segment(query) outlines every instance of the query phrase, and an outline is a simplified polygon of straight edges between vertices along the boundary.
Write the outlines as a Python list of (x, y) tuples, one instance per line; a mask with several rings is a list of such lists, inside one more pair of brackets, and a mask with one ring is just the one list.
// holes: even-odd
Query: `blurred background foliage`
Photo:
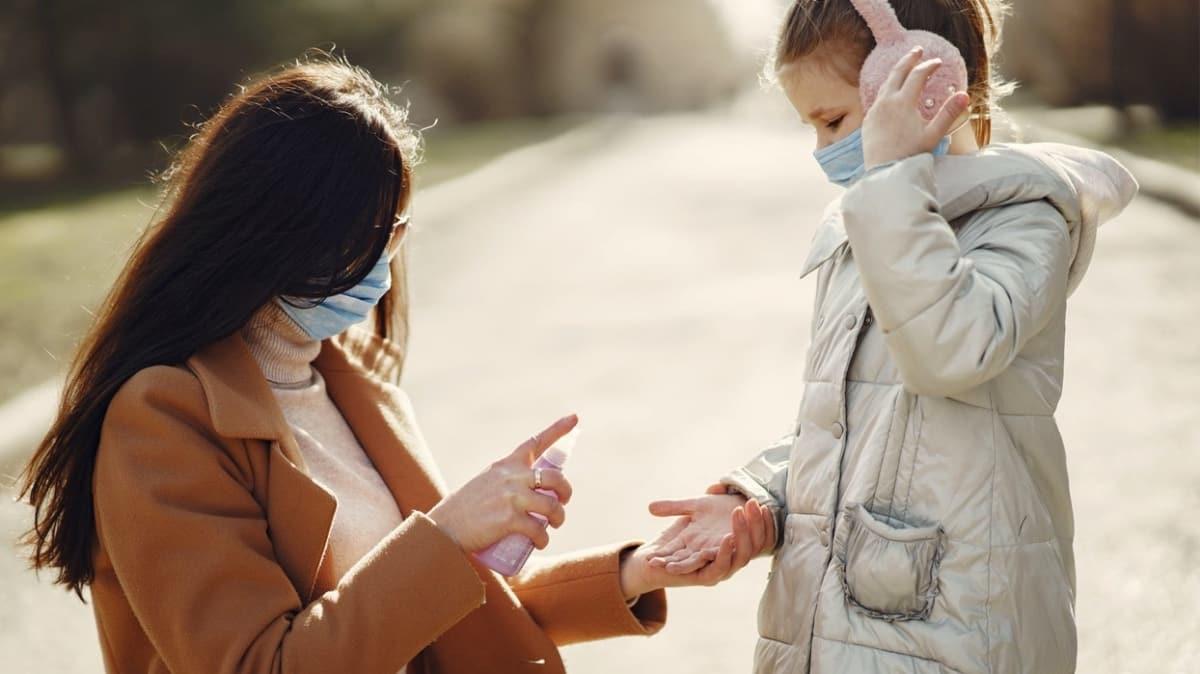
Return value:
[(739, 85), (753, 80), (753, 54), (734, 50), (728, 28), (715, 6), (691, 0), (189, 0), (0, 0), (0, 303), (0, 402), (61, 372), (138, 234), (152, 221), (158, 197), (148, 177), (167, 165), (172, 151), (185, 143), (193, 125), (206, 119), (238, 83), (318, 49), (335, 51), (400, 89), (397, 98), (412, 100), (412, 122), (426, 130), (426, 161), (416, 169), (421, 186), (429, 186), (472, 170), (495, 156), (568, 130), (586, 116), (616, 112), (636, 114), (700, 108), (731, 97)]
[(1020, 95), (1013, 99), (1013, 106), (1060, 109), (1051, 115), (1035, 110), (1024, 118), (1104, 144), (1113, 145), (1200, 172), (1200, 3), (1195, 0), (1012, 0), (1013, 13), (1005, 23), (1001, 63), (1005, 74), (1021, 83)]
[(722, 23), (710, 6), (683, 0), (258, 0), (4, 0), (11, 5), (0, 17), (0, 134), (6, 153), (2, 176), (9, 182), (54, 180), (65, 176), (134, 175), (166, 159), (156, 144), (178, 145), (188, 132), (183, 123), (203, 120), (236, 83), (314, 48), (335, 48), (385, 81), (404, 85), (402, 96), (413, 99), (416, 122), (449, 124), (619, 109), (644, 112), (698, 107), (730, 95), (750, 63), (737, 67)]
[[(782, 0), (125, 0), (0, 0), (0, 330), (0, 401), (56, 373), (123, 260), (128, 245), (152, 218), (156, 196), (146, 176), (166, 165), (171, 154), (239, 82), (319, 48), (335, 50), (393, 85), (403, 85), (399, 98), (411, 100), (413, 123), (428, 127), (426, 161), (417, 171), (423, 186), (457, 176), (506, 151), (557, 134), (586, 118), (613, 113), (644, 114), (701, 109), (733, 99), (740, 91), (759, 86), (756, 75), (786, 2)], [(1200, 170), (1200, 21), (1197, 0), (1013, 0), (1013, 14), (1006, 25), (1002, 69), (1023, 85), (1010, 104), (1029, 113), (1022, 117)]]
[(1029, 88), (1039, 99), (1052, 106), (1073, 106), (1089, 103), (1107, 103), (1119, 108), (1134, 104), (1149, 104), (1168, 120), (1195, 120), (1200, 113), (1200, 3), (1195, 0), (1013, 0), (1013, 14), (1005, 24), (1005, 46), (1002, 59), (1006, 72)]
[[(755, 84), (751, 73), (767, 42), (747, 48), (731, 41), (727, 27), (731, 4), (784, 5), (776, 0), (305, 0), (6, 0), (0, 23), (0, 180), (6, 184), (56, 181), (64, 177), (135, 176), (166, 161), (160, 143), (174, 148), (187, 136), (184, 123), (201, 121), (238, 81), (318, 47), (336, 47), (386, 81), (404, 85), (418, 123), (460, 124), (474, 121), (614, 111), (649, 112), (700, 107), (731, 96), (740, 87)], [(1149, 104), (1166, 126), (1200, 115), (1200, 4), (1193, 0), (1015, 0), (1002, 59), (1007, 74), (1021, 81), (1032, 99), (1053, 107), (1100, 103), (1122, 108), (1135, 104)]]

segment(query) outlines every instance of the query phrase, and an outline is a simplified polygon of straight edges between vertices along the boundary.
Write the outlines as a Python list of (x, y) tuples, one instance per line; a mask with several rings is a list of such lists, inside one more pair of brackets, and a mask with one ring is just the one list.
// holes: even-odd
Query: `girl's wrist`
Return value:
[(659, 588), (652, 587), (643, 574), (644, 564), (639, 555), (642, 546), (627, 548), (620, 554), (619, 571), (619, 581), (622, 593), (627, 603), (632, 602), (642, 595)]

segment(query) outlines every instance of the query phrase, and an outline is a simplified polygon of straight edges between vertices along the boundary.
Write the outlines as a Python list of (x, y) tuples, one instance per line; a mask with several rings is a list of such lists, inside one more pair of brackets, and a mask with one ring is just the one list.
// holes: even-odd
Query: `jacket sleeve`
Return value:
[(274, 554), (264, 512), (252, 493), (244, 464), (236, 459), (244, 444), (215, 436), (211, 430), (203, 392), (194, 376), (182, 369), (162, 366), (142, 371), (123, 386), (110, 404), (102, 430), (93, 480), (93, 493), (98, 537), (134, 615), (170, 671), (182, 674), (319, 673), (336, 671), (394, 674), (432, 641), (484, 602), (484, 586), (462, 550), (428, 518), (416, 512), (387, 536), (342, 578), (338, 586), (305, 606)]
[(725, 485), (727, 490), (742, 494), (749, 499), (754, 499), (771, 511), (775, 519), (775, 547), (778, 548), (782, 541), (786, 514), (786, 491), (791, 448), (796, 435), (790, 434), (780, 438), (758, 454), (754, 459), (721, 478), (720, 484)]
[(1061, 214), (1044, 200), (996, 208), (984, 231), (963, 250), (953, 230), (937, 209), (932, 155), (924, 154), (872, 168), (843, 198), (844, 224), (869, 303), (907, 389), (921, 395), (950, 396), (986, 383), (1010, 365), (1030, 338), (1042, 329), (1066, 299), (1071, 244), (1067, 225)]
[(620, 564), (623, 554), (638, 546), (637, 542), (600, 547), (532, 563), (523, 573), (509, 581), (521, 604), (557, 646), (620, 636), (651, 635), (661, 630), (666, 620), (666, 594), (660, 589), (640, 596), (632, 607), (625, 601), (620, 584)]

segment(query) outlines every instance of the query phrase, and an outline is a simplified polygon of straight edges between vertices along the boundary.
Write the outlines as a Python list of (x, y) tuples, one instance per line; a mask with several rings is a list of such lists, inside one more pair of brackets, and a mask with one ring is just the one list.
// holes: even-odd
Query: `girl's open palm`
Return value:
[(753, 500), (748, 501), (740, 495), (726, 494), (720, 485), (713, 485), (705, 496), (691, 499), (657, 501), (650, 504), (650, 512), (656, 516), (681, 518), (668, 530), (673, 536), (661, 536), (648, 563), (654, 568), (661, 568), (672, 574), (693, 574), (720, 557), (724, 547), (732, 546), (729, 576), (774, 544), (774, 519), (772, 514)]

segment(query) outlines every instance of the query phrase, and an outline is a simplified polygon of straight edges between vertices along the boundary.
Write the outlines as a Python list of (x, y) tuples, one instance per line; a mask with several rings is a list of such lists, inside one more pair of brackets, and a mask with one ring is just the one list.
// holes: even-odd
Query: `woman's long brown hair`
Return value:
[[(362, 70), (336, 58), (320, 57), (291, 65), (238, 90), (192, 137), (165, 175), (164, 215), (142, 234), (120, 276), (99, 309), (70, 366), (56, 419), (22, 473), (21, 499), (27, 495), (34, 510), (33, 526), (22, 537), (34, 569), (56, 568), (56, 582), (79, 594), (92, 580), (95, 537), (91, 483), (102, 423), (114, 394), (136, 372), (152, 365), (181, 363), (202, 347), (237, 332), (261, 306), (279, 296), (317, 300), (348, 290), (364, 278), (387, 246), (396, 216), (407, 208), (418, 140), (407, 124), (406, 111), (389, 101), (389, 91)], [(392, 267), (393, 287), (376, 308), (374, 332), (403, 354), (407, 333), (407, 302), (402, 255)]]

